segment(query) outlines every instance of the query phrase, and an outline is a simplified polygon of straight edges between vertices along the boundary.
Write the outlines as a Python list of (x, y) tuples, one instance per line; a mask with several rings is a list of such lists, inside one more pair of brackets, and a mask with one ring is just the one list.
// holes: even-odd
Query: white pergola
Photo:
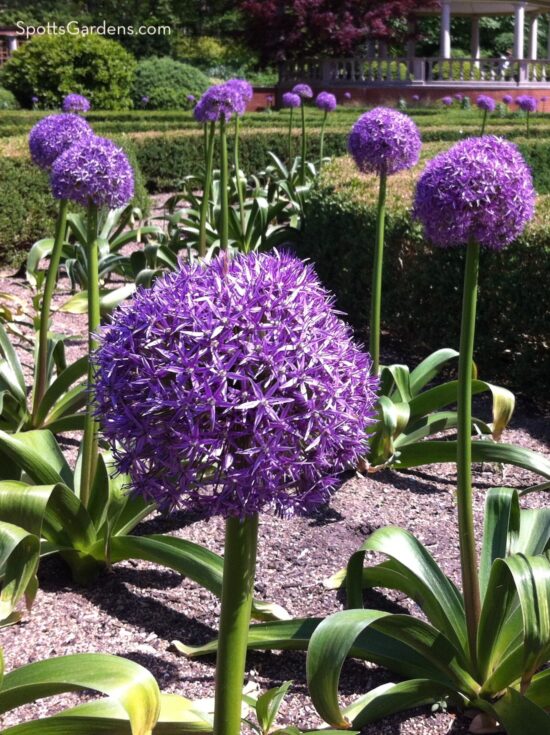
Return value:
[[(453, 16), (471, 17), (471, 57), (475, 60), (480, 59), (481, 55), (479, 26), (481, 17), (514, 15), (514, 39), (512, 55), (514, 59), (522, 60), (526, 58), (536, 61), (538, 53), (538, 19), (541, 14), (550, 13), (550, 0), (540, 0), (536, 2), (525, 1), (485, 0), (473, 2), (469, 0), (441, 0), (440, 18), (441, 16), (440, 59), (451, 59), (451, 20)], [(527, 18), (529, 22), (529, 30), (527, 56), (525, 54), (525, 22)], [(416, 15), (434, 15), (433, 7), (424, 9), (419, 9)], [(414, 57), (414, 42), (410, 42), (409, 47), (409, 54)], [(550, 36), (547, 41), (547, 58), (550, 58)]]

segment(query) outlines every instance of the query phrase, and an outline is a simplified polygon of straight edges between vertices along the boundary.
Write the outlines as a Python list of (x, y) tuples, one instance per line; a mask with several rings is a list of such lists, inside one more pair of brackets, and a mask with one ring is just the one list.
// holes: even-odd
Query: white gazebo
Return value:
[[(440, 16), (441, 27), (439, 55), (432, 57), (418, 56), (415, 40), (408, 41), (406, 57), (398, 58), (390, 57), (386, 45), (380, 42), (370, 44), (367, 53), (360, 56), (287, 63), (281, 69), (280, 86), (284, 87), (299, 80), (307, 80), (315, 86), (347, 88), (352, 92), (356, 89), (397, 87), (403, 92), (403, 88), (425, 88), (435, 93), (471, 89), (500, 89), (514, 87), (530, 88), (536, 90), (550, 89), (550, 36), (546, 41), (546, 58), (538, 58), (539, 38), (539, 17), (544, 14), (550, 15), (550, 0), (527, 1), (515, 0), (440, 0), (439, 7), (420, 7), (408, 21), (412, 39), (419, 17), (436, 15)], [(514, 16), (514, 39), (511, 53), (498, 58), (485, 58), (480, 43), (480, 19), (493, 16)], [(451, 22), (453, 17), (469, 17), (471, 21), (470, 56), (457, 58), (452, 56)]]

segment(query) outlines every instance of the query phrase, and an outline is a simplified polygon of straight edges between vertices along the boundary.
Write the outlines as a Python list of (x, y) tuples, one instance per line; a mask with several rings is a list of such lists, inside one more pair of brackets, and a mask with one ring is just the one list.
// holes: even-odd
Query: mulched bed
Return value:
[[(81, 652), (106, 652), (125, 656), (146, 666), (157, 678), (162, 689), (192, 698), (213, 697), (214, 657), (188, 661), (167, 650), (173, 638), (189, 644), (202, 644), (216, 635), (220, 603), (211, 594), (169, 570), (145, 562), (124, 562), (101, 574), (88, 588), (76, 587), (62, 561), (54, 558), (41, 562), (39, 594), (31, 613), (19, 624), (0, 631), (6, 670), (48, 657)], [(455, 497), (456, 471), (450, 463), (401, 473), (386, 470), (367, 477), (349, 476), (334, 497), (331, 506), (313, 517), (284, 521), (268, 516), (262, 516), (256, 591), (258, 597), (279, 603), (294, 616), (324, 615), (343, 608), (342, 594), (324, 589), (322, 581), (345, 564), (349, 556), (373, 529), (393, 523), (411, 530), (425, 544), (454, 582), (459, 582), (459, 561)], [(264, 690), (290, 678), (295, 684), (281, 711), (281, 723), (313, 728), (322, 724), (309, 701), (305, 685), (305, 654), (301, 652), (249, 653), (247, 678)], [(432, 714), (426, 709), (386, 719), (361, 731), (366, 735), (439, 735), (467, 733), (468, 719), (449, 713)], [(154, 517), (141, 524), (137, 533), (168, 533), (200, 543), (220, 553), (223, 547), (223, 520), (206, 521), (180, 513), (168, 518)], [(520, 468), (490, 466), (475, 467), (475, 508), (477, 524), (481, 527), (485, 491), (494, 486), (525, 487), (541, 480)], [(503, 440), (547, 453), (550, 431), (544, 416), (527, 416), (528, 403), (522, 401)], [(388, 672), (362, 662), (350, 661), (345, 667), (340, 691), (345, 702), (392, 678)], [(70, 694), (39, 701), (4, 716), (3, 727), (47, 714), (79, 700), (79, 695)], [(68, 351), (71, 360), (82, 353), (85, 318), (57, 313), (55, 320), (56, 330), (75, 335)], [(365, 595), (366, 606), (397, 612), (414, 611), (414, 605), (398, 595), (372, 591)], [(23, 279), (0, 272), (0, 289), (29, 299)], [(544, 495), (530, 495), (524, 505), (539, 507), (548, 501)], [(69, 457), (74, 461), (77, 440), (68, 436), (64, 443)], [(56, 305), (67, 299), (66, 282), (62, 279)]]

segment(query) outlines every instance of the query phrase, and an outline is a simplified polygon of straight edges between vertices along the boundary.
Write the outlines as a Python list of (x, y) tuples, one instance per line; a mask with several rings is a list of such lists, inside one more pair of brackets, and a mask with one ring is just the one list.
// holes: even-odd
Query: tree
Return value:
[(246, 23), (246, 33), (249, 44), (258, 51), (263, 62), (276, 62), (299, 57), (304, 58), (327, 55), (350, 54), (367, 41), (373, 39), (402, 42), (407, 36), (407, 17), (420, 8), (425, 9), (428, 5), (438, 6), (437, 0), (422, 2), (418, 0), (240, 0)]

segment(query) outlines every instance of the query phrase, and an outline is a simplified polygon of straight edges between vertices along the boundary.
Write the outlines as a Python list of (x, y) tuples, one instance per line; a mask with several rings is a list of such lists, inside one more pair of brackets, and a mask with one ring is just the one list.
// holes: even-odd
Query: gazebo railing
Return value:
[(550, 60), (490, 58), (474, 59), (469, 57), (448, 59), (442, 58), (404, 58), (384, 59), (356, 57), (348, 57), (299, 62), (287, 62), (281, 67), (280, 82), (288, 84), (303, 81), (308, 81), (314, 84), (339, 85), (354, 85), (373, 84), (385, 86), (402, 86), (412, 84), (500, 84), (514, 86), (525, 84), (550, 84)]

